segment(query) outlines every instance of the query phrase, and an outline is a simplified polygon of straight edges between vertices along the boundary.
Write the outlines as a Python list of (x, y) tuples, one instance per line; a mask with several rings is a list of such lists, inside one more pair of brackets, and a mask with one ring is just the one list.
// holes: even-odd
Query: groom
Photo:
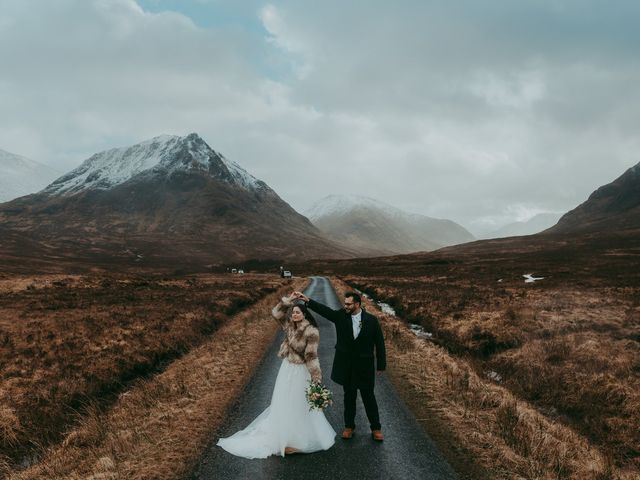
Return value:
[[(334, 310), (309, 298), (300, 292), (294, 292), (295, 296), (307, 302), (307, 307), (335, 324), (337, 339), (336, 350), (332, 368), (331, 379), (344, 387), (344, 416), (345, 428), (342, 434), (343, 439), (352, 439), (355, 423), (357, 390), (359, 390), (371, 428), (373, 440), (383, 441), (384, 437), (381, 428), (377, 403), (374, 395), (375, 371), (380, 373), (386, 369), (386, 357), (384, 340), (380, 325), (376, 317), (361, 308), (361, 298), (358, 294), (350, 292), (345, 294), (344, 309)], [(374, 363), (374, 347), (377, 367)]]

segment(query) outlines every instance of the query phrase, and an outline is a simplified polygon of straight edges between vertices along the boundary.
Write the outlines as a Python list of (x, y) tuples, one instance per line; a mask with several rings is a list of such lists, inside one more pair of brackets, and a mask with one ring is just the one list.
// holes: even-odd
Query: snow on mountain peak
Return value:
[(57, 177), (61, 173), (52, 168), (29, 159), (0, 149), (0, 202), (8, 201), (21, 196), (37, 192)]
[(201, 171), (230, 182), (249, 190), (253, 190), (263, 187), (265, 184), (252, 176), (238, 165), (213, 150), (199, 135), (193, 133), (184, 137), (169, 135), (161, 135), (129, 147), (115, 148), (95, 154), (85, 161), (78, 167), (49, 185), (43, 192), (49, 194), (71, 194), (90, 189), (105, 190), (125, 182), (143, 172), (167, 175), (176, 171)]
[(35, 162), (25, 157), (5, 151), (5, 150), (0, 149), (0, 162), (5, 170), (9, 170), (10, 169), (15, 170), (27, 168), (35, 169), (39, 165)]
[(323, 217), (331, 215), (339, 215), (347, 213), (358, 208), (373, 208), (381, 210), (393, 216), (406, 216), (411, 215), (397, 208), (385, 203), (369, 197), (349, 194), (350, 195), (330, 195), (320, 200), (304, 213), (311, 221), (315, 221)]
[(233, 161), (228, 159), (220, 154), (220, 158), (227, 168), (233, 179), (238, 183), (242, 185), (246, 188), (250, 190), (260, 188), (266, 185), (261, 181), (254, 177), (241, 167), (240, 165)]

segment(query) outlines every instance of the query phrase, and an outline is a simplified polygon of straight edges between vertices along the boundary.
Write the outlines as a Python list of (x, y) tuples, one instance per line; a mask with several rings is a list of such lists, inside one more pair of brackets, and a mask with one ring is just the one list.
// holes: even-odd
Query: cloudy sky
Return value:
[(543, 212), (565, 212), (583, 201), (596, 187), (609, 182), (640, 161), (640, 28), (640, 2), (633, 0), (488, 0), (344, 1), (167, 0), (0, 0), (0, 148), (67, 171), (98, 150), (133, 144), (160, 134), (198, 133), (213, 147), (267, 183), (300, 212), (332, 192), (367, 195), (416, 213), (458, 221), (473, 232)]

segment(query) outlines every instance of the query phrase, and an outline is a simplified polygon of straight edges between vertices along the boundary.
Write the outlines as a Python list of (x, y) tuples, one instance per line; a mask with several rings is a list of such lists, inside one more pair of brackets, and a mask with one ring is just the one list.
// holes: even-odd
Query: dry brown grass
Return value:
[(159, 372), (170, 362), (206, 340), (236, 312), (280, 288), (285, 282), (276, 277), (263, 275), (236, 276), (203, 274), (185, 277), (77, 276), (3, 277), (0, 281), (0, 431), (0, 471), (17, 467), (22, 463), (30, 463), (48, 446), (59, 442), (63, 433), (81, 419), (91, 418), (92, 412), (107, 408), (134, 382)]
[(182, 478), (189, 473), (225, 416), (227, 410), (238, 395), (260, 360), (278, 327), (269, 314), (279, 295), (294, 288), (302, 288), (305, 281), (296, 279), (293, 284), (289, 284), (228, 320), (208, 341), (173, 362), (161, 373), (138, 383), (119, 395), (114, 405), (106, 412), (91, 408), (81, 419), (78, 426), (66, 433), (61, 443), (48, 449), (41, 462), (25, 471), (11, 473), (8, 478), (14, 480), (39, 479), (167, 479)]
[(640, 311), (639, 288), (602, 286), (584, 284), (579, 287), (541, 284), (516, 286), (476, 285), (467, 278), (453, 279), (426, 277), (413, 278), (379, 277), (373, 278), (345, 277), (350, 283), (394, 304), (407, 321), (420, 324), (434, 334), (434, 341), (454, 355), (469, 359), (480, 376), (495, 370), (502, 378), (502, 384), (518, 398), (528, 401), (555, 422), (560, 422), (575, 429), (603, 450), (620, 467), (640, 471)]
[[(506, 299), (528, 298), (526, 302), (503, 302), (494, 296), (470, 295), (459, 290), (458, 303), (448, 304), (452, 293), (429, 279), (426, 283), (436, 287), (432, 292), (409, 279), (367, 278), (348, 277), (349, 284), (334, 281), (339, 293), (354, 285), (392, 300), (398, 306), (412, 313), (410, 320), (416, 322), (422, 318), (414, 313), (430, 311), (426, 323), (435, 332), (446, 329), (447, 335), (438, 340), (442, 345), (418, 339), (399, 318), (383, 314), (370, 300), (365, 300), (367, 307), (381, 319), (389, 351), (389, 376), (426, 429), (439, 428), (438, 437), (451, 437), (453, 456), (468, 452), (482, 469), (488, 479), (573, 479), (577, 480), (638, 479), (640, 472), (634, 462), (624, 457), (614, 458), (613, 445), (629, 450), (639, 445), (630, 441), (637, 433), (638, 393), (629, 377), (638, 360), (637, 351), (625, 340), (599, 339), (596, 344), (584, 330), (590, 324), (562, 314), (575, 309), (574, 297), (570, 293), (555, 300), (518, 291), (508, 292)], [(540, 410), (538, 403), (561, 405), (565, 408), (573, 404), (603, 416), (617, 434), (592, 440), (583, 431), (598, 431), (587, 429), (575, 430), (572, 422)], [(605, 299), (581, 298), (580, 302), (629, 312), (629, 298), (624, 301), (609, 296)], [(484, 377), (485, 369), (500, 366), (499, 373), (507, 378), (504, 386)], [(526, 401), (525, 384), (538, 393), (546, 392), (549, 398), (533, 403)], [(579, 333), (569, 334), (571, 338), (554, 336), (547, 340), (548, 331), (565, 331), (571, 323)], [(440, 312), (434, 305), (447, 310), (446, 321), (441, 321)], [(541, 311), (538, 307), (545, 302), (551, 311)], [(632, 348), (628, 351), (616, 351), (621, 345)], [(479, 301), (485, 302), (485, 309), (477, 309)], [(425, 291), (429, 292), (429, 302), (424, 300)], [(516, 381), (524, 384), (518, 388), (514, 387)], [(622, 337), (630, 332), (618, 331)]]

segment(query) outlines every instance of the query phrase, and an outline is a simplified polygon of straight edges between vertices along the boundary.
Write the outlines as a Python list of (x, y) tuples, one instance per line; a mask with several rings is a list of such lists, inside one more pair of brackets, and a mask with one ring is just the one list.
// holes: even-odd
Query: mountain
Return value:
[(61, 173), (49, 167), (24, 157), (4, 151), (0, 149), (0, 203), (8, 201), (21, 196), (30, 194), (39, 191), (57, 177)]
[(640, 162), (633, 167), (629, 168), (625, 173), (609, 184), (602, 186), (592, 193), (586, 201), (563, 216), (555, 226), (545, 231), (545, 233), (565, 233), (615, 231), (629, 230), (640, 228)]
[(444, 246), (462, 243), (474, 240), (473, 236), (461, 226), (449, 220), (435, 219), (421, 215), (408, 213), (385, 203), (366, 197), (351, 195), (331, 195), (321, 200), (304, 213), (328, 238), (337, 241), (361, 252), (376, 252), (380, 254), (392, 254), (434, 250)]
[(506, 225), (490, 233), (483, 235), (482, 238), (499, 238), (517, 236), (532, 235), (544, 231), (557, 223), (561, 216), (561, 214), (551, 213), (542, 213), (536, 215), (527, 221), (523, 222), (514, 222)]
[(310, 222), (287, 204), (265, 183), (253, 177), (238, 165), (216, 152), (195, 133), (185, 137), (160, 136), (133, 146), (113, 149), (93, 155), (78, 167), (56, 180), (40, 192), (0, 205), (0, 233), (5, 239), (5, 254), (16, 256), (15, 250), (38, 247), (47, 250), (33, 255), (80, 259), (110, 263), (136, 262), (141, 265), (160, 265), (199, 266), (243, 261), (248, 259), (341, 258), (352, 256), (351, 252), (326, 239)]

